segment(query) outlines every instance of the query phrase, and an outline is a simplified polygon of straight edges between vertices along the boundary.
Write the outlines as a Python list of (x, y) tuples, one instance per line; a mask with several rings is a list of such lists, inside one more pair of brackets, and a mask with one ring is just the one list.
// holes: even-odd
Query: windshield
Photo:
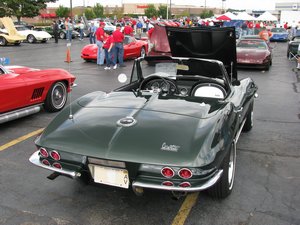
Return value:
[(273, 28), (272, 27), (271, 32), (278, 33), (283, 33), (287, 31), (283, 28)]
[(256, 49), (267, 49), (267, 46), (265, 42), (263, 41), (258, 41), (248, 40), (246, 41), (240, 41), (237, 45), (238, 48), (245, 48), (249, 49), (247, 48)]
[(18, 27), (17, 25), (16, 29), (19, 31), (28, 30), (28, 28), (22, 26)]
[[(151, 57), (146, 57), (138, 61), (141, 71), (141, 76), (145, 78), (149, 76), (156, 76), (154, 75), (165, 77), (174, 78), (174, 79), (178, 76), (201, 76), (205, 77), (212, 78), (224, 79), (223, 71), (217, 61), (205, 60), (206, 59), (174, 58), (166, 57), (151, 59)], [(136, 70), (138, 69), (138, 65), (135, 69)]]

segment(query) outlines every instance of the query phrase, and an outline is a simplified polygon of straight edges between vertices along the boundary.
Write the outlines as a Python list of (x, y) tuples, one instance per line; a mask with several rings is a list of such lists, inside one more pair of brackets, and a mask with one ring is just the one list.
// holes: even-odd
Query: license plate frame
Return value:
[(127, 189), (129, 188), (129, 175), (127, 170), (125, 169), (110, 167), (106, 167), (98, 165), (89, 164), (89, 167), (93, 178), (95, 183), (99, 183), (107, 185), (119, 187)]

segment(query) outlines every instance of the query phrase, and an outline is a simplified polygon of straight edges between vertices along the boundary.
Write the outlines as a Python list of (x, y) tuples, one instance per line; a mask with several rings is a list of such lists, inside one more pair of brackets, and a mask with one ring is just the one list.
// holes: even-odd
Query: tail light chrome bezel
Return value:
[(48, 158), (49, 157), (49, 153), (46, 148), (41, 147), (39, 150), (40, 156), (44, 158)]
[[(193, 176), (193, 172), (188, 168), (181, 168), (178, 172), (178, 176), (183, 179), (189, 179)], [(184, 170), (189, 171), (190, 175), (189, 177), (185, 177), (181, 175), (181, 172)]]
[[(162, 177), (163, 176), (166, 178), (171, 178), (175, 176), (175, 171), (170, 167), (163, 167), (161, 170)], [(172, 171), (172, 175), (170, 176), (165, 175), (163, 172), (164, 170), (168, 170)]]
[(55, 161), (52, 165), (52, 167), (56, 168), (57, 169), (62, 169), (62, 165), (60, 163), (56, 162)]
[[(51, 150), (53, 151), (50, 151), (50, 154), (51, 158), (55, 160), (55, 161), (59, 161), (61, 158), (60, 154), (55, 150)], [(55, 154), (59, 157), (58, 158), (54, 157), (53, 154)]]

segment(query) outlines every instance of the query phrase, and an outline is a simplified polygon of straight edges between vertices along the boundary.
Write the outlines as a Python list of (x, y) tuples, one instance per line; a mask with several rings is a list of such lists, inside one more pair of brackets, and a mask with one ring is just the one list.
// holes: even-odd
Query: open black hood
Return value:
[(169, 42), (172, 57), (188, 57), (199, 58), (214, 59), (223, 62), (229, 76), (233, 78), (234, 80), (237, 79), (236, 58), (236, 48), (235, 27), (195, 27), (191, 28), (171, 27), (166, 27), (166, 30)]

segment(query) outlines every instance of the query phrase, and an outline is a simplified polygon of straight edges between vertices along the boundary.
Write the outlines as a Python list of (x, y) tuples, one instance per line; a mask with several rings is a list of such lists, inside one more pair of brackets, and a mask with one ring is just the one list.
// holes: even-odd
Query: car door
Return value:
[(136, 50), (136, 43), (135, 39), (129, 36), (126, 36), (124, 42), (125, 43), (124, 50), (124, 58), (131, 58), (135, 56), (134, 54)]
[(2, 75), (0, 70), (0, 113), (6, 112), (26, 106), (27, 87), (26, 82), (22, 77), (21, 75), (13, 73), (2, 73)]

